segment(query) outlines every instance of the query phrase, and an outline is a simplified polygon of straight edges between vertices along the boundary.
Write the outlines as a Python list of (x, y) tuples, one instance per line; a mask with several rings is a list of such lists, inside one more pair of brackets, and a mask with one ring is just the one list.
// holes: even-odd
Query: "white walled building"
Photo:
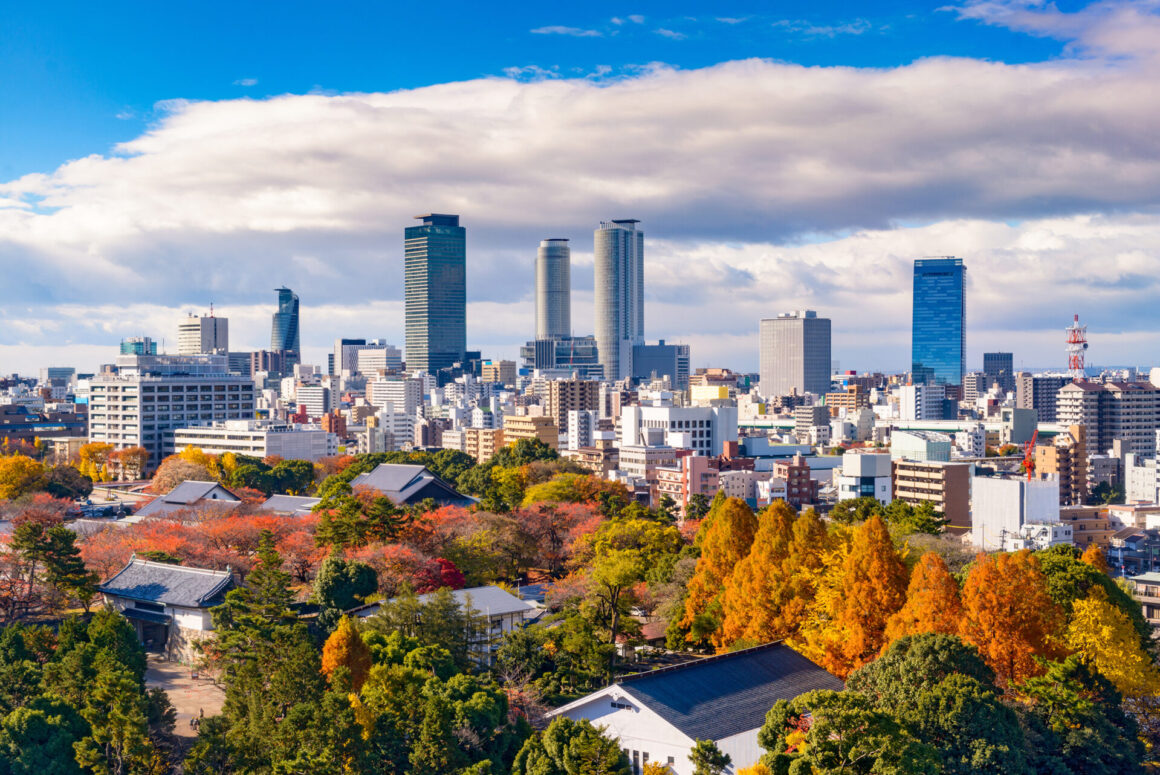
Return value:
[(320, 417), (333, 411), (337, 406), (337, 394), (329, 388), (321, 385), (306, 385), (298, 384), (295, 389), (295, 401), (298, 406), (305, 406), (308, 417)]
[(207, 426), (178, 428), (172, 431), (172, 439), (166, 445), (166, 454), (172, 454), (192, 446), (211, 454), (219, 455), (229, 452), (261, 458), (274, 455), (287, 460), (303, 460), (314, 461), (338, 454), (338, 439), (334, 434), (323, 430), (318, 426), (260, 420), (236, 420), (215, 423)]
[(738, 437), (737, 408), (731, 406), (713, 407), (634, 406), (622, 407), (619, 436), (622, 447), (642, 444), (642, 430), (659, 430), (666, 439), (670, 433), (688, 433), (688, 443), (686, 447), (701, 455), (714, 456), (722, 454), (725, 441), (736, 441)]
[(593, 446), (594, 434), (598, 417), (598, 412), (591, 410), (570, 410), (567, 415), (567, 424), (566, 449), (573, 450)]
[(1023, 535), (1023, 526), (1032, 523), (1059, 523), (1059, 479), (1051, 478), (1028, 481), (1021, 477), (1008, 478), (975, 476), (971, 478), (971, 540), (974, 545), (986, 551), (1002, 550), (1009, 537)]
[(950, 435), (929, 431), (914, 431), (894, 430), (891, 435), (890, 454), (891, 459), (902, 459), (926, 462), (950, 462), (952, 442)]
[(398, 379), (379, 379), (368, 381), (366, 389), (366, 397), (368, 403), (380, 409), (389, 409), (397, 413), (414, 416), (423, 405), (423, 380), (412, 378), (400, 378)]
[(842, 456), (842, 467), (835, 477), (839, 501), (864, 497), (873, 497), (886, 506), (892, 501), (892, 462), (891, 455), (880, 453), (861, 453), (849, 451)]
[(986, 456), (986, 430), (982, 422), (968, 429), (957, 431), (954, 436), (954, 445), (959, 457), (972, 458), (981, 458)]
[(945, 397), (945, 387), (940, 384), (916, 384), (902, 386), (899, 395), (899, 412), (901, 420), (938, 420), (943, 419), (943, 401)]
[(178, 355), (219, 354), (228, 354), (228, 319), (211, 315), (201, 316), (191, 314), (178, 325)]

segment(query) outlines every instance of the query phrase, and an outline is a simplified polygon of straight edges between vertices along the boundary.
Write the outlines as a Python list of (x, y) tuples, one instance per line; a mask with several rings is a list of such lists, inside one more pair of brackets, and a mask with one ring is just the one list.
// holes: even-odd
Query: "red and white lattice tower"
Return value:
[(1067, 335), (1068, 369), (1069, 375), (1074, 379), (1081, 380), (1086, 378), (1085, 367), (1085, 352), (1088, 347), (1086, 332), (1086, 326), (1081, 326), (1078, 321), (1078, 314), (1076, 314), (1071, 325), (1066, 329)]

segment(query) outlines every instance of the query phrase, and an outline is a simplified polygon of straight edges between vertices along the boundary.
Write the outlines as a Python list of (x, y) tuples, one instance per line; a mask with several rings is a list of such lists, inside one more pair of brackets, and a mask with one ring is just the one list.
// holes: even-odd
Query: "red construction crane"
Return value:
[(1034, 452), (1038, 434), (1037, 428), (1033, 434), (1032, 439), (1024, 445), (1024, 454), (1023, 465), (1027, 474), (1027, 480), (1032, 482), (1035, 467)]

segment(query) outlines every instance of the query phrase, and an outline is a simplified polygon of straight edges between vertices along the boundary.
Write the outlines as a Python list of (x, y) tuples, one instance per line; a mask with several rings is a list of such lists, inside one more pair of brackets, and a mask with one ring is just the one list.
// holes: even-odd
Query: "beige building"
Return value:
[(558, 429), (559, 434), (566, 435), (568, 431), (568, 411), (583, 410), (598, 411), (600, 407), (600, 383), (593, 380), (567, 379), (550, 381), (546, 386), (544, 414), (550, 417)]
[(444, 430), (441, 435), (441, 446), (445, 449), (455, 449), (463, 452), (475, 458), (477, 462), (481, 464), (489, 460), (504, 444), (504, 430), (500, 428), (476, 428), (470, 427), (457, 430)]
[(516, 415), (504, 415), (503, 435), (505, 444), (512, 444), (523, 439), (540, 441), (555, 450), (559, 445), (559, 430), (552, 417), (542, 416)]
[(949, 529), (965, 530), (971, 528), (970, 509), (970, 488), (971, 464), (936, 461), (923, 461), (901, 459), (893, 461), (893, 498), (916, 506), (927, 501), (932, 502), (936, 510), (942, 513), (947, 520)]
[(1059, 479), (1060, 504), (1064, 506), (1080, 506), (1085, 503), (1088, 495), (1087, 476), (1086, 433), (1084, 426), (1071, 424), (1067, 432), (1059, 434), (1049, 442), (1040, 444), (1035, 447), (1035, 471), (1039, 474), (1051, 474)]
[(516, 363), (512, 361), (502, 360), (497, 361), (489, 360), (483, 362), (481, 366), (481, 381), (487, 383), (500, 383), (506, 386), (514, 386), (516, 382)]
[(1105, 509), (1098, 506), (1090, 506), (1074, 505), (1061, 508), (1059, 516), (1061, 522), (1071, 524), (1074, 544), (1082, 551), (1093, 544), (1106, 551), (1110, 543), (1111, 536), (1118, 529), (1112, 525)]

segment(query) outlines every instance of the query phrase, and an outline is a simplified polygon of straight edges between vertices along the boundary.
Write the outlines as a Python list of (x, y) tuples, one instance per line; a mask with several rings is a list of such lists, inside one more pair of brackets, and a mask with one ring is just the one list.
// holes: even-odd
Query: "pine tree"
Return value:
[(962, 595), (964, 614), (961, 637), (976, 647), (997, 676), (997, 682), (1001, 687), (1043, 672), (1035, 657), (1052, 658), (1060, 653), (1056, 639), (1063, 615), (1048, 593), (1045, 578), (1039, 568), (1038, 560), (1027, 551), (1010, 554), (979, 555), (964, 584)]
[(701, 550), (695, 573), (688, 586), (684, 616), (680, 624), (690, 632), (689, 640), (704, 644), (718, 628), (721, 620), (721, 596), (736, 566), (749, 554), (757, 528), (757, 519), (746, 503), (736, 498), (729, 498), (716, 504), (703, 524), (699, 535)]
[(887, 620), (901, 608), (905, 601), (907, 578), (906, 568), (894, 547), (885, 524), (876, 514), (856, 529), (849, 550), (824, 578), (809, 618), (796, 641), (805, 653), (831, 672), (844, 679), (850, 672), (876, 658), (886, 641), (885, 631)]
[(950, 573), (942, 557), (934, 552), (927, 552), (920, 559), (912, 573), (907, 592), (906, 604), (887, 621), (885, 646), (906, 635), (929, 633), (957, 634), (961, 626), (962, 606), (958, 584)]
[(804, 620), (814, 597), (814, 585), (828, 541), (825, 525), (811, 509), (798, 516), (785, 501), (779, 501), (762, 512), (750, 552), (737, 566), (730, 578), (723, 596), (723, 623), (713, 638), (714, 645), (721, 649), (741, 644), (752, 645), (786, 638), (796, 633)]
[(271, 531), (267, 529), (260, 533), (257, 556), (258, 562), (247, 578), (247, 586), (253, 592), (254, 600), (258, 605), (276, 609), (288, 609), (293, 598), (290, 588), (291, 579), (290, 574), (282, 570), (283, 560), (276, 550), (274, 537)]
[(96, 592), (97, 577), (87, 569), (76, 544), (77, 535), (70, 529), (58, 525), (49, 528), (46, 535), (47, 541), (43, 558), (46, 579), (50, 585), (62, 593), (71, 595), (81, 601), (87, 611)]
[(344, 667), (349, 671), (351, 684), (355, 692), (359, 691), (365, 682), (371, 666), (371, 657), (369, 649), (363, 640), (355, 624), (349, 617), (342, 616), (335, 630), (328, 638), (323, 647), (321, 667), (322, 672), (330, 679), (338, 667)]

